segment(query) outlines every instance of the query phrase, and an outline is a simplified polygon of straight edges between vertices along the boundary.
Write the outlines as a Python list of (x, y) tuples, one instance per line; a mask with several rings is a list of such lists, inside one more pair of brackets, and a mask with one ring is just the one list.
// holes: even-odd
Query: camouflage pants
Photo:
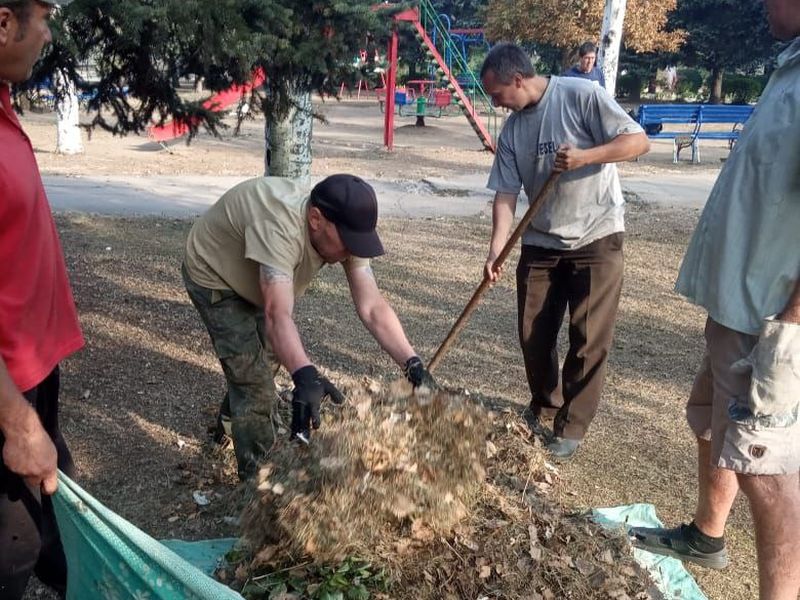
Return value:
[(186, 290), (208, 331), (216, 354), (220, 361), (227, 384), (227, 391), (220, 407), (220, 422), (229, 418), (240, 479), (245, 480), (255, 473), (260, 461), (273, 445), (277, 429), (274, 416), (276, 390), (273, 378), (279, 366), (266, 338), (263, 310), (247, 301), (231, 290), (212, 290), (199, 285), (191, 280), (184, 265), (182, 273)]

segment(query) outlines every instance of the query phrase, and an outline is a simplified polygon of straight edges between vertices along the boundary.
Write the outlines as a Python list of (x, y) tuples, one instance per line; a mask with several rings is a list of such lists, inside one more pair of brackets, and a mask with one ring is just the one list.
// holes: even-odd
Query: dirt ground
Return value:
[[(318, 175), (354, 171), (365, 177), (395, 180), (416, 180), (426, 177), (446, 177), (450, 174), (485, 173), (491, 167), (492, 155), (485, 151), (465, 119), (461, 116), (427, 117), (425, 128), (414, 127), (415, 118), (406, 116), (395, 118), (394, 152), (387, 152), (383, 145), (383, 116), (376, 101), (362, 96), (361, 100), (352, 99), (317, 101), (315, 106), (328, 122), (317, 122), (314, 127), (312, 172)], [(86, 142), (84, 155), (64, 156), (55, 153), (55, 131), (52, 112), (40, 114), (29, 111), (22, 120), (36, 149), (41, 169), (44, 173), (70, 175), (182, 175), (203, 174), (226, 175), (261, 175), (264, 170), (264, 141), (263, 121), (260, 117), (243, 122), (238, 135), (234, 136), (235, 123), (233, 119), (225, 120), (228, 127), (219, 139), (203, 131), (187, 146), (184, 139), (168, 142), (169, 152), (143, 136), (114, 137), (96, 130)], [(702, 144), (702, 163), (694, 166), (688, 162), (688, 151), (683, 152), (681, 165), (672, 165), (672, 142), (654, 141), (652, 152), (638, 162), (619, 166), (622, 172), (690, 171), (716, 169), (729, 151), (724, 143), (704, 140)]]
[[(223, 392), (223, 379), (203, 327), (183, 291), (179, 271), (183, 240), (191, 223), (182, 220), (116, 218), (71, 214), (57, 218), (88, 346), (64, 363), (63, 424), (78, 466), (80, 483), (109, 507), (157, 538), (197, 539), (236, 534), (229, 517), (238, 515), (237, 492), (229, 457), (210, 447), (206, 432)], [(703, 314), (671, 291), (685, 246), (699, 214), (695, 209), (665, 209), (635, 201), (629, 205), (625, 283), (603, 404), (586, 441), (573, 463), (563, 467), (555, 493), (564, 505), (580, 509), (644, 501), (656, 504), (663, 520), (671, 524), (690, 517), (695, 499), (695, 449), (683, 418), (683, 406), (701, 355)], [(384, 219), (379, 226), (388, 254), (373, 264), (380, 285), (402, 320), (420, 356), (431, 357), (478, 282), (490, 231), (489, 218)], [(382, 150), (381, 116), (375, 103), (354, 100), (323, 105), (331, 123), (315, 126), (314, 174), (350, 171), (372, 178), (411, 179), (488, 171), (491, 162), (463, 118), (430, 119), (425, 131), (412, 127), (413, 119), (400, 123), (393, 154)], [(65, 157), (53, 154), (55, 130), (52, 115), (28, 113), (23, 121), (34, 143), (43, 172), (65, 174), (260, 174), (263, 169), (261, 121), (246, 123), (239, 138), (201, 136), (190, 146), (176, 142), (169, 153), (139, 137), (115, 138), (96, 132), (82, 157)], [(477, 391), (499, 402), (523, 408), (527, 401), (527, 388), (516, 338), (514, 282), (508, 277), (491, 291), (436, 374), (445, 384)], [(297, 305), (297, 321), (311, 357), (334, 377), (396, 378), (398, 371), (357, 321), (339, 268), (328, 268)], [(728, 534), (733, 565), (723, 573), (691, 569), (710, 599), (757, 598), (757, 578), (751, 521), (746, 504), (737, 501)], [(671, 165), (671, 146), (657, 143), (652, 154), (639, 162), (620, 166), (623, 174), (716, 169), (727, 151), (723, 146), (705, 148), (703, 165)], [(210, 507), (199, 509), (192, 500), (193, 490), (203, 490), (212, 501)]]

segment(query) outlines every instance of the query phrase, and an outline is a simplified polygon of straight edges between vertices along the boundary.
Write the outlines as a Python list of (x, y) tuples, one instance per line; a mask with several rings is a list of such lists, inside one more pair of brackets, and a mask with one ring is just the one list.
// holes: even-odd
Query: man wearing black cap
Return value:
[(384, 350), (403, 368), (406, 376), (414, 386), (434, 383), (407, 339), (396, 314), (379, 291), (368, 260), (385, 252), (375, 229), (377, 222), (377, 202), (373, 187), (354, 175), (339, 174), (326, 178), (310, 190), (290, 178), (264, 177), (246, 181), (231, 189), (195, 223), (188, 236), (183, 271), (185, 286), (208, 330), (227, 381), (227, 392), (220, 408), (216, 435), (231, 434), (242, 480), (253, 474), (259, 459), (270, 449), (275, 437), (273, 402), (276, 395), (273, 377), (281, 364), (292, 374), (293, 384), (291, 438), (308, 443), (311, 429), (319, 427), (320, 403), (325, 396), (340, 404), (344, 396), (318, 372), (307, 355), (293, 319), (294, 300), (302, 294), (324, 264), (342, 263), (359, 317)]
[(52, 40), (48, 22), (54, 3), (31, 0), (0, 0), (0, 456), (0, 599), (9, 600), (22, 598), (32, 573), (63, 596), (66, 590), (67, 568), (50, 495), (58, 489), (57, 468), (71, 476), (74, 466), (58, 422), (59, 390), (59, 362), (84, 345), (59, 240), (32, 146), (10, 104), (10, 84), (27, 81), (44, 46)]

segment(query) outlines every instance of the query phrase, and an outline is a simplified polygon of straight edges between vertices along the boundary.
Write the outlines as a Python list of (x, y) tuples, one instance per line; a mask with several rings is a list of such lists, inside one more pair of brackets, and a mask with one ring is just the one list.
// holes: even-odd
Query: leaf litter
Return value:
[(335, 566), (354, 557), (387, 571), (389, 591), (373, 593), (373, 597), (398, 599), (479, 598), (592, 598), (650, 599), (650, 578), (633, 560), (630, 547), (622, 532), (607, 531), (591, 522), (585, 514), (567, 513), (547, 496), (558, 480), (558, 470), (546, 462), (544, 451), (517, 410), (492, 406), (491, 401), (477, 394), (449, 391), (416, 393), (402, 380), (382, 388), (373, 382), (348, 390), (346, 406), (325, 408), (323, 427), (314, 434), (310, 447), (285, 441), (274, 446), (250, 491), (252, 497), (242, 517), (242, 534), (249, 550), (220, 577), (235, 588), (247, 590), (247, 582), (289, 569), (295, 577), (313, 579), (320, 566)]

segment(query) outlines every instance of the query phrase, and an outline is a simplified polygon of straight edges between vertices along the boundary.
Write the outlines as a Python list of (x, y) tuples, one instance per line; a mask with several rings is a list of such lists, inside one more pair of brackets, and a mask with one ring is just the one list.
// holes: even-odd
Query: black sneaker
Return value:
[(215, 424), (209, 427), (208, 431), (212, 438), (213, 441), (224, 449), (233, 448), (233, 441), (231, 435), (231, 420), (230, 416), (220, 413)]
[(581, 441), (579, 440), (569, 439), (556, 436), (546, 445), (546, 448), (555, 462), (564, 463), (570, 461), (580, 445)]
[(553, 432), (541, 422), (538, 416), (529, 408), (524, 411), (523, 416), (532, 434), (542, 440), (544, 444), (549, 443), (554, 437)]
[(691, 562), (707, 568), (716, 569), (724, 569), (729, 562), (724, 540), (720, 540), (721, 549), (717, 550), (699, 549), (694, 526), (683, 524), (673, 529), (637, 527), (630, 528), (628, 533), (633, 546), (653, 553), (676, 558), (682, 561)]

